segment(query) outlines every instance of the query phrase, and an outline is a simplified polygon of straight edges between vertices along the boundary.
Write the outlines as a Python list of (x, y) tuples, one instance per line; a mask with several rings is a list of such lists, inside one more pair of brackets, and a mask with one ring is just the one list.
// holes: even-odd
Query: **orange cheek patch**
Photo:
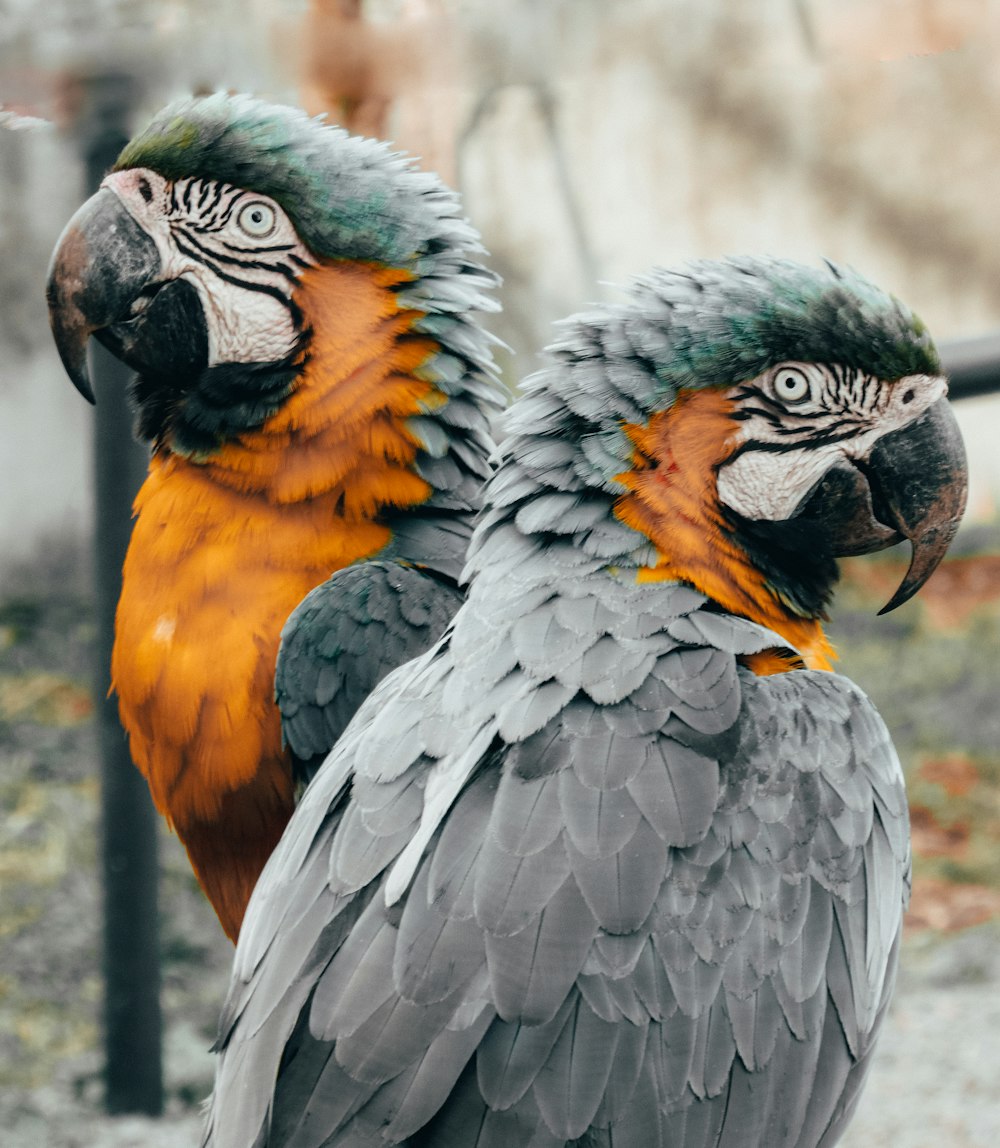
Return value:
[[(689, 583), (729, 611), (751, 619), (777, 632), (801, 653), (808, 668), (830, 669), (834, 653), (818, 621), (794, 616), (767, 585), (764, 578), (728, 533), (718, 500), (715, 475), (735, 447), (738, 425), (732, 419), (733, 403), (721, 389), (681, 391), (672, 407), (654, 415), (646, 426), (628, 424), (623, 428), (635, 445), (634, 468), (615, 477), (629, 491), (618, 499), (615, 509), (618, 518), (651, 540), (660, 555), (655, 565), (639, 570), (637, 581), (679, 580)], [(777, 663), (760, 660), (750, 667), (773, 672)], [(782, 669), (796, 668), (786, 662)]]
[(402, 471), (411, 467), (420, 445), (405, 427), (405, 419), (436, 403), (432, 383), (414, 375), (439, 348), (431, 338), (412, 333), (412, 325), (422, 314), (414, 311), (400, 312), (391, 286), (408, 280), (406, 273), (351, 264), (330, 263), (304, 272), (295, 297), (312, 330), (308, 363), (295, 390), (283, 406), (264, 426), (223, 447), (205, 463), (204, 470), (214, 481), (244, 494), (261, 489), (273, 503), (294, 503), (328, 491), (337, 496), (359, 483), (371, 483), (371, 491), (360, 500), (369, 515), (388, 490), (393, 505), (409, 505), (429, 497), (428, 486), (417, 490)]
[(724, 537), (714, 478), (718, 466), (732, 450), (730, 443), (737, 429), (731, 417), (732, 402), (717, 390), (681, 391), (672, 407), (655, 415), (645, 427), (629, 423), (624, 429), (635, 445), (634, 469), (615, 476), (630, 492), (619, 499), (615, 510), (620, 519), (650, 538), (661, 555), (655, 567), (640, 570), (640, 581), (684, 578), (712, 596), (723, 589), (731, 565), (740, 557), (737, 549)]

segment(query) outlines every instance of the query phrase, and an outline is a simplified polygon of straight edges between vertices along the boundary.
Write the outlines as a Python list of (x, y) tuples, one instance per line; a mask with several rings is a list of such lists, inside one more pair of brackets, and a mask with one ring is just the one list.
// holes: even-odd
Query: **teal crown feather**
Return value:
[(475, 232), (462, 220), (458, 198), (433, 175), (414, 168), (412, 160), (379, 141), (357, 137), (293, 107), (265, 103), (249, 96), (218, 93), (206, 97), (181, 99), (168, 105), (122, 150), (114, 170), (145, 167), (170, 180), (193, 177), (222, 181), (272, 197), (290, 218), (304, 243), (319, 256), (379, 263), (425, 274), (443, 250), (481, 251)]

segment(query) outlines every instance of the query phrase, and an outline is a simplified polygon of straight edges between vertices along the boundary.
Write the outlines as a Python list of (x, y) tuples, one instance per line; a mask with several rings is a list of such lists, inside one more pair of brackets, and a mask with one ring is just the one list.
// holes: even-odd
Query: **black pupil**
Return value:
[(138, 189), (141, 196), (147, 204), (150, 202), (153, 196), (152, 188), (147, 180), (142, 177), (138, 182)]

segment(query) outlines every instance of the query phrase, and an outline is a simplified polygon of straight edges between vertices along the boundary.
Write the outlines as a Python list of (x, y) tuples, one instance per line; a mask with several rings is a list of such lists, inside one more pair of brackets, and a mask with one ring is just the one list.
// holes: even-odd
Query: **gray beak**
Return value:
[(911, 598), (926, 582), (943, 558), (957, 531), (966, 503), (968, 479), (965, 449), (958, 426), (947, 400), (939, 399), (913, 424), (880, 439), (871, 453), (866, 469), (879, 510), (879, 516), (890, 523), (912, 546), (911, 561), (905, 577), (893, 596), (879, 613), (891, 611)]
[(159, 283), (160, 259), (154, 242), (131, 217), (115, 193), (105, 187), (84, 203), (67, 224), (51, 259), (46, 290), (53, 336), (63, 364), (76, 389), (91, 403), (95, 401), (87, 366), (86, 352), (89, 336), (117, 323), (128, 322), (138, 299)]

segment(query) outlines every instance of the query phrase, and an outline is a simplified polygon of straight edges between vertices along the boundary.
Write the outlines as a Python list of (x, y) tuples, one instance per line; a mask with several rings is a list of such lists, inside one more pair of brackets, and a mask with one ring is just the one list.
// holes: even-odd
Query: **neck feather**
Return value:
[[(644, 422), (621, 420), (620, 472), (607, 467), (613, 455), (593, 450), (595, 425), (557, 401), (540, 385), (513, 409), (507, 425), (515, 430), (505, 444), (506, 459), (487, 490), (487, 512), (470, 549), (470, 571), (493, 585), (496, 580), (488, 568), (503, 565), (510, 528), (534, 541), (542, 583), (550, 577), (553, 563), (575, 580), (609, 568), (620, 578), (629, 570), (638, 583), (681, 583), (695, 588), (729, 613), (745, 617), (780, 634), (811, 668), (829, 669), (833, 653), (817, 616), (803, 616), (776, 590), (769, 572), (743, 544), (718, 501), (714, 474), (733, 448), (734, 424), (729, 400), (717, 390), (682, 391), (668, 409)], [(521, 558), (509, 575), (521, 585), (534, 567)]]
[(419, 314), (399, 308), (393, 287), (407, 277), (403, 272), (347, 263), (322, 266), (305, 272), (295, 298), (312, 329), (308, 356), (289, 398), (260, 427), (239, 436), (199, 462), (207, 474), (221, 484), (248, 493), (258, 493), (281, 505), (333, 494), (343, 517), (370, 519), (384, 506), (409, 506), (427, 499), (431, 486), (413, 470), (420, 444), (407, 428), (405, 422), (435, 400), (433, 385), (413, 373), (438, 350), (434, 341), (411, 330)]
[(714, 475), (732, 449), (736, 426), (731, 418), (732, 402), (721, 390), (682, 391), (668, 410), (655, 414), (646, 425), (625, 427), (635, 446), (632, 468), (615, 477), (629, 491), (615, 503), (617, 517), (652, 540), (658, 556), (655, 562), (638, 570), (638, 581), (680, 580), (691, 584), (728, 611), (750, 618), (782, 635), (801, 652), (810, 667), (829, 669), (833, 651), (817, 617), (807, 617), (792, 608), (736, 537), (718, 500)]

